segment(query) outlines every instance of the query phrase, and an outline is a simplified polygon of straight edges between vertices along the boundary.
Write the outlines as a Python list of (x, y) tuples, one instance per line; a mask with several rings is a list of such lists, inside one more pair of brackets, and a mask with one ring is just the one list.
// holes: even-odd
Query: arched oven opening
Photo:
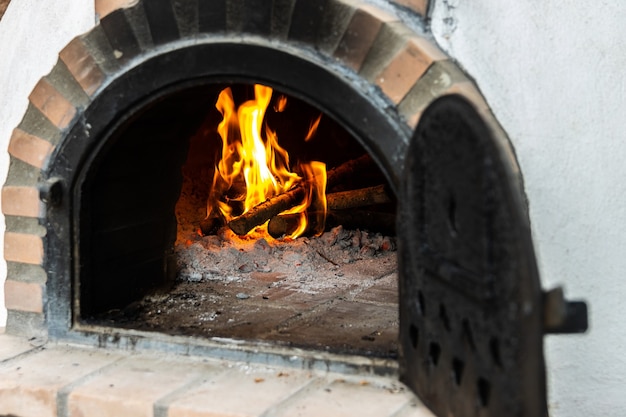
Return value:
[[(208, 323), (200, 338), (182, 337), (180, 328), (145, 333), (145, 323), (128, 330), (128, 314), (139, 313), (138, 303), (157, 290), (171, 288), (179, 269), (192, 281), (217, 276), (208, 267), (195, 272), (176, 264), (176, 230), (187, 228), (196, 234), (178, 241), (194, 250), (199, 221), (207, 215), (208, 181), (212, 181), (212, 172), (222, 141), (215, 134), (224, 115), (216, 107), (219, 95), (229, 87), (236, 108), (256, 97), (254, 84), (274, 89), (265, 113), (269, 130), (278, 132), (281, 147), (289, 148), (293, 168), (303, 179), (309, 174), (294, 164), (323, 161), (329, 171), (366, 158), (367, 165), (333, 186), (332, 193), (372, 188), (393, 202), (383, 204), (385, 217), (366, 213), (355, 225), (342, 218), (346, 230), (336, 239), (369, 256), (394, 255), (393, 233), (366, 225), (373, 220), (393, 224), (395, 202), (410, 130), (400, 115), (389, 111), (379, 89), (361, 79), (349, 75), (344, 67), (307, 48), (280, 48), (269, 39), (254, 38), (248, 42), (219, 36), (200, 43), (193, 39), (182, 39), (176, 48), (151, 46), (147, 54), (137, 50), (135, 60), (114, 53), (96, 30), (67, 46), (50, 82), (65, 94), (80, 101), (73, 110), (74, 118), (43, 169), (37, 185), (43, 200), (47, 201), (44, 268), (47, 275), (46, 331), (50, 336), (91, 343), (141, 346), (162, 343), (175, 350), (186, 350), (193, 345), (205, 353), (234, 347)], [(394, 325), (381, 321), (371, 328), (357, 330), (352, 344), (337, 341), (335, 347), (325, 341), (294, 345), (335, 352), (372, 354), (373, 368), (387, 370), (396, 365), (386, 360), (398, 356)], [(192, 224), (177, 226), (176, 207), (190, 169), (209, 175), (190, 187), (201, 189)], [(285, 356), (284, 345), (292, 343), (275, 324), (267, 355)], [(350, 266), (354, 258), (325, 260), (325, 250), (314, 251), (316, 259), (327, 267)], [(326, 218), (328, 227), (337, 227), (338, 210), (349, 210), (353, 220), (362, 210), (333, 208)], [(202, 316), (207, 323), (236, 318), (217, 309)], [(254, 350), (261, 337), (231, 333), (232, 337), (254, 343), (239, 345)], [(359, 291), (349, 295), (335, 294), (324, 306), (340, 306)], [(255, 302), (244, 289), (233, 294), (239, 306)], [(102, 23), (116, 24), (132, 8), (109, 15)], [(260, 264), (255, 276), (268, 280), (279, 279)], [(37, 117), (46, 117), (46, 110), (33, 106), (30, 111)], [(389, 311), (397, 312), (395, 301), (379, 303)], [(229, 187), (215, 199), (233, 200)], [(204, 244), (206, 248), (215, 236), (201, 231)], [(350, 329), (351, 320), (331, 324)], [(313, 306), (294, 306), (296, 315)], [(322, 327), (319, 333), (330, 340), (328, 329)], [(319, 117), (318, 130), (306, 138)], [(242, 261), (238, 274), (251, 268)], [(267, 138), (267, 128), (261, 125), (261, 138)], [(203, 140), (207, 129), (214, 142)], [(383, 317), (375, 310), (369, 312), (370, 317)], [(310, 232), (305, 238), (312, 238), (322, 230)], [(239, 350), (227, 354), (249, 355)], [(295, 326), (304, 318), (289, 321)], [(366, 236), (359, 231), (375, 230)], [(381, 331), (383, 322), (390, 331)], [(383, 280), (397, 284), (392, 277)], [(287, 97), (286, 106), (278, 103)], [(390, 299), (398, 296), (394, 289)]]
[(384, 174), (360, 143), (329, 115), (305, 101), (262, 84), (198, 82), (169, 89), (129, 112), (104, 138), (85, 164), (73, 191), (78, 220), (75, 231), (79, 260), (75, 283), (75, 323), (82, 324), (209, 338), (215, 337), (270, 342), (288, 346), (390, 358), (397, 357), (398, 324), (395, 196)]

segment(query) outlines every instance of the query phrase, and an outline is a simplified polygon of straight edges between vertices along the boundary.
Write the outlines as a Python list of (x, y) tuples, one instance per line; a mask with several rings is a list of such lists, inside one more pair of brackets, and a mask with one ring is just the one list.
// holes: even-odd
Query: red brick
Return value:
[(248, 372), (242, 372), (236, 368), (232, 368), (218, 378), (211, 379), (177, 397), (169, 406), (168, 417), (234, 416), (241, 417), (254, 417), (259, 416), (270, 407), (283, 401), (314, 380), (308, 373), (294, 369), (281, 372), (274, 369), (259, 369)]
[(33, 217), (39, 217), (43, 215), (44, 210), (44, 206), (39, 198), (39, 191), (34, 187), (10, 186), (5, 186), (2, 190), (2, 212), (6, 215)]
[(103, 73), (89, 52), (80, 38), (74, 38), (60, 53), (60, 57), (74, 77), (86, 93), (90, 96), (101, 86), (105, 78)]
[(5, 290), (5, 305), (8, 310), (14, 310), (38, 313), (43, 313), (43, 289), (42, 285), (33, 283), (25, 283), (7, 279), (5, 282), (4, 292)]
[(156, 401), (172, 393), (186, 384), (195, 379), (213, 372), (221, 372), (209, 365), (196, 361), (180, 358), (164, 359), (164, 356), (141, 355), (129, 357), (117, 363), (98, 376), (75, 388), (68, 396), (68, 417), (103, 417), (107, 416), (124, 417), (152, 417)]
[(45, 79), (41, 79), (35, 87), (29, 97), (30, 102), (44, 114), (54, 125), (60, 129), (67, 127), (70, 122), (74, 117), (76, 113), (75, 107), (52, 85)]
[(431, 64), (435, 61), (448, 58), (431, 40), (416, 36), (408, 40), (405, 46), (392, 60), (389, 64), (376, 78), (376, 83), (389, 98), (395, 103), (399, 103), (412, 87), (426, 71)]
[[(349, 415), (385, 417), (434, 417), (410, 391), (394, 378), (363, 376), (349, 376), (324, 372), (316, 373), (292, 368), (282, 369), (182, 356), (141, 352), (131, 354), (105, 351), (101, 349), (48, 345), (44, 350), (32, 352), (0, 363), (0, 415), (13, 415), (23, 417), (57, 417), (58, 399), (64, 397), (67, 414), (61, 417), (136, 417), (162, 415), (173, 417), (246, 417), (261, 415), (315, 417), (327, 415)], [(0, 334), (0, 348), (7, 338)]]
[(40, 352), (0, 364), (0, 415), (13, 415), (21, 417), (57, 417), (57, 394), (62, 388), (116, 360), (117, 356), (90, 349), (72, 349), (62, 348), (49, 348)]
[(364, 61), (381, 28), (385, 23), (397, 20), (397, 17), (370, 5), (362, 5), (354, 14), (336, 50), (334, 55), (356, 71), (358, 72)]
[(278, 417), (285, 417), (297, 415), (301, 417), (313, 417), (347, 415), (363, 417), (390, 417), (396, 415), (395, 413), (401, 410), (415, 397), (399, 384), (395, 390), (380, 384), (375, 379), (347, 380), (339, 378), (330, 384), (304, 393), (296, 398), (292, 398), (288, 403), (277, 412), (271, 415)]
[(9, 232), (5, 232), (4, 252), (5, 260), (30, 264), (40, 265), (43, 261), (43, 243), (41, 237), (34, 235)]
[(394, 3), (407, 7), (415, 11), (421, 15), (426, 16), (429, 4), (429, 0), (393, 0)]
[(54, 146), (49, 142), (43, 139), (25, 132), (16, 128), (12, 134), (8, 149), (10, 154), (14, 157), (29, 164), (38, 168), (42, 168), (47, 163), (48, 159), (54, 148)]

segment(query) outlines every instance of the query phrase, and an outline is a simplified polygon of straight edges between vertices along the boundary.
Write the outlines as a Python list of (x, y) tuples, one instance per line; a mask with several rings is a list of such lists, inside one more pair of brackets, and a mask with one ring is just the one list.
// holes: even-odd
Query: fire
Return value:
[[(282, 214), (300, 214), (299, 228), (289, 236), (293, 238), (298, 237), (313, 225), (313, 229), (322, 232), (326, 208), (325, 190), (326, 184), (326, 169), (324, 163), (316, 161), (298, 164), (296, 172), (291, 170), (288, 152), (279, 145), (277, 134), (265, 123), (265, 115), (272, 98), (273, 90), (269, 87), (257, 84), (254, 87), (254, 99), (245, 102), (237, 107), (230, 88), (226, 88), (219, 94), (216, 105), (223, 117), (217, 129), (222, 141), (221, 158), (215, 168), (212, 191), (207, 204), (207, 217), (221, 215), (227, 222), (239, 215), (246, 213), (264, 201), (288, 191), (297, 186), (305, 186), (305, 197), (301, 204), (286, 211)], [(314, 135), (320, 120), (318, 117), (312, 124), (304, 140), (309, 141)], [(274, 107), (275, 112), (283, 111), (286, 105), (286, 97), (280, 96)], [(309, 212), (314, 213), (315, 218), (313, 222), (308, 221)]]
[(313, 137), (318, 127), (321, 120), (321, 113), (316, 120), (312, 122), (309, 128), (309, 131), (304, 140), (306, 142), (310, 141)]

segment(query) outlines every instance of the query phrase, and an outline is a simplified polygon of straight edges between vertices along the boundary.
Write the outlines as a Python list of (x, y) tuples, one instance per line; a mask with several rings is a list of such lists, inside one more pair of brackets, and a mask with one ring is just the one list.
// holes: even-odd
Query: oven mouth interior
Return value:
[[(373, 188), (384, 189), (389, 201), (330, 212), (325, 228), (309, 231), (297, 238), (262, 235), (255, 226), (249, 236), (239, 236), (223, 224), (206, 228), (207, 201), (215, 200), (215, 167), (223, 152), (218, 126), (225, 116), (215, 107), (217, 99), (227, 88), (237, 106), (255, 99), (255, 88), (251, 83), (207, 83), (177, 90), (150, 102), (112, 132), (92, 160), (83, 166), (75, 191), (79, 218), (75, 232), (79, 256), (75, 275), (74, 318), (76, 326), (98, 326), (178, 336), (243, 340), (336, 353), (395, 359), (398, 354), (398, 301), (395, 226), (396, 202), (385, 176), (373, 161), (325, 191), (329, 194)], [(321, 160), (329, 171), (369, 156), (359, 142), (327, 113), (294, 96), (274, 89), (265, 112), (261, 136), (267, 143), (267, 125), (287, 152), (292, 165)], [(305, 140), (317, 119), (319, 123), (310, 140)], [(349, 214), (348, 218), (336, 215), (337, 211)], [(216, 196), (224, 201), (233, 196)]]

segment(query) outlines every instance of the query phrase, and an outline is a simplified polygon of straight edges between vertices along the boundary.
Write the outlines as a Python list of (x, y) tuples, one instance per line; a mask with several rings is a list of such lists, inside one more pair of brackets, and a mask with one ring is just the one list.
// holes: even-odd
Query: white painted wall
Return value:
[[(94, 14), (93, 1), (83, 0), (57, 0), (51, 1), (29, 0), (13, 0), (0, 21), (0, 181), (4, 183), (8, 169), (8, 155), (6, 151), (12, 130), (18, 125), (26, 110), (30, 93), (39, 79), (50, 71), (57, 60), (59, 51), (76, 35), (86, 31), (94, 24)], [(4, 307), (4, 282), (6, 275), (6, 265), (3, 260), (0, 264), (0, 328), (4, 325), (6, 318), (6, 311)], [(5, 222), (4, 217), (0, 215), (0, 236), (4, 235)], [(0, 239), (0, 251), (3, 251), (3, 239)]]
[[(514, 143), (524, 176), (529, 198), (534, 237), (545, 287), (564, 283), (569, 296), (588, 299), (591, 307), (591, 331), (585, 336), (547, 337), (547, 355), (550, 384), (550, 405), (553, 417), (626, 416), (626, 327), (622, 299), (626, 292), (626, 242), (626, 191), (622, 181), (626, 179), (626, 143), (622, 139), (626, 126), (626, 90), (623, 76), (626, 66), (626, 6), (604, 0), (583, 7), (577, 0), (550, 2), (507, 0), (437, 0), (432, 19), (433, 30), (441, 46), (460, 62), (474, 78)], [(13, 0), (0, 24), (0, 148), (6, 150), (11, 132), (24, 114), (28, 96), (38, 79), (51, 69), (60, 50), (76, 35), (89, 29), (93, 22), (93, 2), (82, 0), (59, 0), (48, 2), (33, 0)], [(6, 177), (8, 157), (0, 151), (0, 177)], [(5, 319), (2, 288), (0, 284), (0, 327)], [(5, 279), (5, 265), (0, 261), (0, 283)], [(14, 13), (17, 5), (28, 10), (28, 14)], [(5, 222), (0, 218), (0, 233)]]
[(581, 2), (576, 0), (545, 1), (493, 0), (438, 0), (432, 15), (433, 32), (441, 46), (461, 63), (474, 78), (514, 144), (525, 180), (534, 237), (544, 288), (563, 283), (570, 297), (587, 299), (591, 309), (591, 330), (585, 336), (549, 336), (546, 343), (552, 416), (562, 417), (626, 416), (626, 408), (626, 261), (626, 4), (616, 1)]

